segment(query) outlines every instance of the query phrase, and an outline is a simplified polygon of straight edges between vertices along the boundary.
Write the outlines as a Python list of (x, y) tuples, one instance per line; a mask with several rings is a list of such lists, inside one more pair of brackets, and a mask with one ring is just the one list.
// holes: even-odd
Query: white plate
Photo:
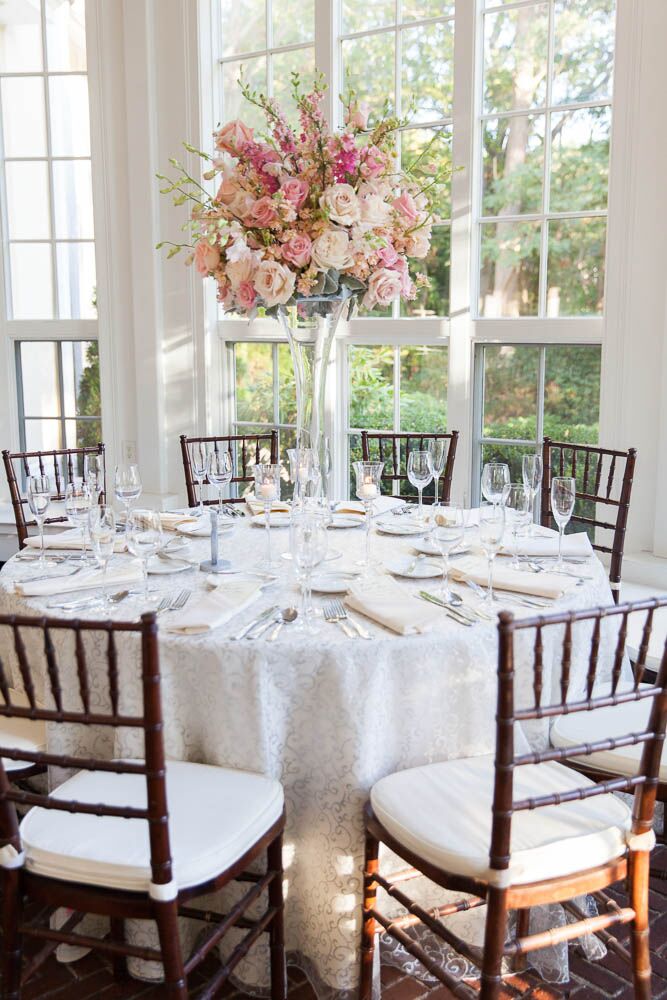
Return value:
[(312, 590), (317, 593), (330, 594), (342, 594), (347, 592), (352, 582), (351, 578), (340, 576), (333, 573), (322, 573), (313, 577), (312, 582)]
[(386, 568), (392, 574), (413, 579), (424, 579), (442, 576), (442, 563), (438, 564), (433, 560), (425, 558), (418, 561), (413, 571), (409, 573), (407, 571), (418, 557), (412, 556), (407, 556), (384, 563)]
[[(290, 514), (282, 512), (276, 512), (270, 514), (270, 524), (271, 528), (280, 528), (289, 527), (290, 523)], [(251, 523), (255, 526), (266, 528), (265, 515), (263, 513), (252, 516)]]
[[(176, 529), (180, 534), (192, 537), (210, 537), (211, 531), (210, 519), (206, 518), (202, 523), (201, 519), (194, 523), (189, 522), (180, 526)], [(233, 530), (235, 526), (235, 519), (219, 519), (218, 524), (218, 529), (219, 533), (225, 533)]]
[(182, 559), (172, 558), (168, 560), (159, 559), (157, 556), (150, 559), (147, 564), (147, 570), (150, 575), (163, 575), (183, 572), (194, 568), (190, 563)]
[(394, 522), (382, 521), (376, 521), (376, 528), (380, 533), (398, 536), (403, 536), (422, 535), (428, 530), (428, 526), (424, 524), (419, 524), (409, 521), (399, 521)]
[[(441, 556), (440, 550), (434, 544), (430, 538), (427, 537), (422, 539), (416, 540), (413, 544), (414, 549), (419, 553), (428, 555)], [(470, 544), (461, 544), (449, 553), (451, 558), (458, 556), (470, 551)]]
[(365, 515), (357, 515), (345, 513), (338, 513), (334, 512), (332, 516), (332, 522), (329, 527), (338, 529), (353, 528), (363, 525), (365, 521)]

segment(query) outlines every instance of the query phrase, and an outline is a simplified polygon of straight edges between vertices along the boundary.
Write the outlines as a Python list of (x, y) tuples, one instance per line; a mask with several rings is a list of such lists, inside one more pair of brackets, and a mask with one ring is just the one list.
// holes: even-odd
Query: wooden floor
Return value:
[[(136, 998), (155, 1000), (161, 996), (161, 988), (132, 981), (126, 984), (115, 984), (106, 958), (90, 954), (76, 964), (62, 965), (53, 960), (44, 966), (41, 974), (23, 990), (23, 1000), (121, 1000)], [(572, 1000), (631, 999), (633, 994), (627, 968), (616, 956), (609, 954), (601, 963), (589, 963), (574, 946), (570, 951), (571, 982), (555, 987), (544, 984), (532, 973), (514, 977), (507, 981), (503, 996), (507, 1000), (520, 997), (524, 1000), (560, 1000), (567, 997)], [(651, 934), (654, 1000), (667, 999), (667, 883), (656, 880), (651, 884)], [(443, 987), (432, 988), (391, 968), (384, 968), (382, 976), (383, 989), (382, 1000), (448, 1000), (453, 995)], [(289, 1000), (316, 1000), (313, 991), (300, 970), (290, 969), (289, 984)], [(667, 869), (667, 847), (656, 852), (656, 864)], [(227, 997), (243, 1000), (240, 993), (228, 989)], [(619, 938), (627, 939), (627, 928), (620, 928)], [(620, 893), (614, 893), (619, 901), (623, 898)], [(193, 984), (195, 996), (197, 983)]]

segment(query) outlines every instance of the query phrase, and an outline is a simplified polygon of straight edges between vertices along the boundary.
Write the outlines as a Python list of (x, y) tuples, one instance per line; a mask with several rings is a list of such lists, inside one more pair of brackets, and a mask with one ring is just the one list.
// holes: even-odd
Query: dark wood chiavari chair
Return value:
[[(444, 505), (450, 501), (451, 486), (459, 434), (456, 430), (446, 433), (375, 432), (361, 431), (362, 457), (364, 461), (383, 461), (385, 465), (382, 476), (382, 482), (388, 485), (388, 494), (393, 494), (393, 483), (398, 483), (399, 497), (404, 500), (412, 500), (414, 496), (401, 494), (401, 482), (407, 480), (407, 470), (408, 458), (411, 451), (426, 450), (432, 440), (442, 440), (449, 441), (449, 445), (444, 470), (440, 480), (440, 500)], [(433, 503), (433, 498), (424, 496), (424, 503)]]
[[(22, 495), (19, 480), (37, 474), (47, 476), (52, 480), (54, 491), (52, 499), (58, 501), (65, 500), (66, 486), (83, 476), (83, 464), (87, 455), (101, 455), (104, 464), (105, 450), (104, 444), (100, 443), (95, 446), (47, 451), (21, 452), (12, 452), (3, 449), (2, 455), (17, 529), (19, 548), (23, 550), (28, 534), (28, 527), (34, 525), (34, 521), (26, 521), (25, 515), (26, 497)], [(64, 523), (67, 519), (65, 515), (45, 518), (45, 524)], [(104, 488), (99, 501), (103, 504), (106, 491), (106, 478)], [(20, 471), (17, 476), (17, 466)]]
[[(551, 504), (551, 481), (553, 476), (570, 476), (575, 479), (577, 504), (571, 521), (593, 529), (603, 529), (614, 533), (610, 546), (597, 540), (592, 542), (594, 549), (610, 555), (609, 579), (614, 599), (617, 603), (620, 595), (622, 561), (637, 450), (633, 448), (626, 451), (612, 450), (596, 446), (554, 441), (545, 436), (543, 444), (543, 468), (541, 521), (544, 526), (553, 527)], [(598, 518), (596, 504), (601, 504), (616, 511), (615, 520), (605, 521)]]
[[(181, 434), (180, 441), (186, 486), (188, 506), (193, 507), (200, 503), (197, 491), (198, 484), (192, 470), (190, 446), (194, 444), (204, 444), (214, 452), (229, 451), (232, 457), (234, 473), (230, 484), (252, 484), (254, 480), (252, 469), (253, 465), (263, 462), (278, 463), (278, 432), (273, 430), (264, 434), (191, 437)], [(243, 503), (244, 497), (229, 497), (227, 503)], [(218, 504), (218, 499), (203, 500), (204, 505)]]
[[(37, 617), (0, 616), (0, 717), (143, 733), (144, 759), (106, 759), (0, 747), (2, 757), (78, 771), (49, 795), (16, 789), (0, 762), (0, 872), (2, 879), (2, 998), (20, 1000), (22, 988), (62, 942), (99, 950), (112, 956), (116, 977), (125, 978), (127, 956), (163, 963), (165, 976), (164, 995), (186, 1000), (188, 977), (234, 926), (246, 932), (202, 990), (201, 997), (215, 997), (237, 964), (264, 932), (269, 934), (272, 998), (285, 1000), (282, 876), (283, 793), (279, 783), (259, 775), (204, 765), (165, 761), (156, 620), (154, 614), (143, 614), (141, 622), (67, 621)], [(118, 643), (130, 641), (133, 635), (141, 641), (142, 712), (134, 715), (123, 710), (119, 668), (124, 654)], [(225, 915), (196, 908), (190, 900), (219, 890), (233, 880), (251, 885)], [(124, 920), (145, 919), (156, 921), (160, 948), (143, 947), (126, 940)], [(189, 958), (183, 961), (179, 936), (179, 916), (202, 921), (204, 930)], [(89, 912), (110, 917), (111, 935), (100, 939), (75, 932), (80, 920)], [(88, 664), (92, 644), (106, 652), (106, 691), (92, 685)], [(76, 694), (63, 691), (59, 650), (68, 649), (77, 688)], [(14, 665), (27, 697), (27, 705), (11, 700), (7, 663)], [(40, 707), (35, 698), (39, 660), (51, 707)], [(42, 940), (44, 946), (23, 965), (22, 942), (26, 939)], [(49, 916), (60, 906), (72, 912), (58, 931), (49, 925)], [(246, 913), (269, 890), (265, 912), (251, 919)], [(24, 908), (30, 901), (41, 905), (37, 918), (25, 919)], [(19, 826), (15, 806), (31, 807)], [(266, 852), (266, 871), (258, 872), (253, 864)]]
[[(648, 886), (650, 853), (655, 841), (652, 826), (667, 711), (667, 643), (656, 685), (622, 684), (626, 616), (646, 612), (645, 636), (650, 632), (653, 609), (667, 605), (667, 597), (604, 608), (557, 613), (517, 621), (507, 611), (499, 615), (498, 689), (495, 754), (416, 767), (381, 779), (372, 790), (367, 808), (360, 997), (370, 1000), (376, 929), (378, 924), (458, 997), (496, 1000), (500, 996), (502, 959), (511, 959), (521, 968), (530, 951), (594, 933), (632, 966), (635, 996), (647, 1000), (651, 996), (648, 927)], [(623, 735), (535, 752), (516, 752), (514, 724), (550, 720), (566, 712), (588, 719), (598, 709), (649, 704), (640, 730), (621, 727)], [(481, 970), (481, 993), (441, 968), (404, 929), (420, 922)], [(586, 758), (621, 746), (642, 746), (631, 773), (596, 783), (566, 765), (570, 758)], [(421, 874), (446, 889), (474, 896), (427, 911), (407, 896), (400, 884)], [(482, 949), (466, 943), (438, 918), (486, 904), (485, 940)], [(562, 902), (576, 919), (565, 927), (529, 934), (529, 908), (551, 902)], [(532, 692), (521, 709), (515, 705), (515, 672), (525, 667), (515, 655), (515, 645), (532, 650)], [(577, 625), (591, 635), (584, 687), (573, 683), (573, 637)], [(381, 875), (377, 858), (382, 842), (412, 867), (392, 876)], [(409, 912), (393, 920), (380, 912), (375, 898), (380, 887)], [(599, 663), (602, 628), (614, 648), (609, 678), (600, 678)], [(629, 905), (621, 908), (602, 891), (612, 883), (628, 878)], [(592, 893), (603, 911), (591, 918), (570, 901), (585, 893)], [(607, 930), (617, 924), (631, 925), (630, 952)], [(635, 792), (631, 811), (613, 792)], [(507, 939), (509, 912), (517, 911), (516, 934)], [(560, 673), (552, 682), (546, 666), (557, 663), (560, 648)], [(548, 687), (558, 691), (556, 704), (546, 693)]]

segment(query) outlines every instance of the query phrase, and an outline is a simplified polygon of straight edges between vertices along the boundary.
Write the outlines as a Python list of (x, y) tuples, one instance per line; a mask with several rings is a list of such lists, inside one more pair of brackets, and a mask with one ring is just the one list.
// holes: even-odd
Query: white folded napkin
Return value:
[(335, 513), (348, 514), (358, 516), (363, 519), (365, 516), (365, 509), (364, 504), (360, 501), (350, 500), (352, 501), (342, 501), (336, 504), (335, 509)]
[(175, 531), (184, 524), (197, 523), (200, 518), (184, 512), (175, 513), (177, 512), (169, 511), (171, 512), (160, 512), (160, 518), (161, 526), (164, 531)]
[[(104, 575), (101, 569), (94, 567), (90, 569), (85, 569), (71, 576), (63, 576), (55, 573), (53, 577), (34, 581), (27, 580), (15, 582), (15, 592), (23, 596), (44, 597), (102, 587), (104, 583)], [(106, 580), (107, 587), (115, 587), (135, 584), (143, 579), (141, 564), (137, 561), (122, 560), (109, 565)]]
[[(250, 496), (245, 498), (246, 503), (253, 515), (264, 513), (265, 506), (264, 502), (258, 499), (254, 496)], [(271, 508), (271, 512), (275, 512), (290, 513), (290, 507), (289, 503), (282, 501), (276, 500), (272, 502)]]
[[(494, 589), (504, 590), (552, 599), (560, 598), (576, 585), (576, 580), (550, 573), (548, 571), (537, 573), (526, 570), (516, 570), (496, 559), (494, 563), (493, 582)], [(482, 586), (486, 586), (488, 582), (488, 565), (486, 559), (478, 556), (463, 556), (451, 564), (450, 575), (454, 580), (462, 581), (469, 579)]]
[[(518, 554), (531, 557), (545, 557), (558, 555), (558, 533), (547, 529), (541, 529), (540, 533), (534, 536), (518, 537)], [(593, 550), (586, 531), (563, 536), (562, 557), (587, 558), (593, 556)], [(505, 537), (503, 549), (513, 553), (513, 539)]]
[(360, 581), (352, 584), (345, 600), (347, 606), (399, 634), (404, 635), (429, 632), (443, 617), (442, 612), (407, 593), (405, 589), (391, 579), (384, 579), (370, 586)]
[[(77, 550), (83, 548), (83, 543), (82, 532), (78, 527), (61, 532), (52, 534), (45, 533), (44, 538), (44, 545), (45, 549), (54, 549)], [(125, 539), (123, 534), (118, 534), (114, 543), (114, 553), (125, 552), (126, 546)], [(40, 540), (38, 536), (31, 536), (26, 539), (26, 546), (36, 549), (40, 549)], [(91, 549), (90, 540), (86, 548)]]
[(165, 627), (166, 631), (187, 635), (205, 633), (218, 627), (252, 604), (261, 591), (262, 581), (234, 581), (226, 580), (219, 582), (215, 577), (206, 579), (217, 584), (216, 589), (198, 593)]

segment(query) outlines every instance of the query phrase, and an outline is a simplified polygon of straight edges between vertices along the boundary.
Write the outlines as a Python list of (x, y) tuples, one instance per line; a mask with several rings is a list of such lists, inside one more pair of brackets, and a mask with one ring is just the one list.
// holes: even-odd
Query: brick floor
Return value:
[[(64, 966), (51, 959), (23, 991), (23, 1000), (133, 1000), (137, 998), (156, 1000), (163, 995), (159, 986), (151, 986), (134, 981), (120, 983), (114, 982), (109, 961), (103, 956), (90, 954), (78, 962)], [(518, 998), (525, 1000), (631, 1000), (633, 993), (628, 969), (618, 957), (610, 953), (599, 963), (589, 963), (575, 946), (570, 949), (570, 982), (556, 987), (545, 984), (532, 972), (509, 977), (502, 994), (503, 1000)], [(651, 942), (653, 965), (653, 1000), (667, 1000), (667, 882), (653, 880), (651, 886)], [(382, 972), (382, 1000), (450, 1000), (452, 994), (444, 987), (431, 987), (390, 967), (385, 967)], [(289, 969), (289, 1000), (315, 1000), (315, 994), (300, 970)], [(667, 848), (660, 848), (656, 855), (656, 862), (663, 868), (667, 867)], [(243, 995), (230, 989), (226, 993), (227, 1000), (244, 1000)], [(625, 942), (629, 929), (621, 927), (618, 937)], [(197, 979), (192, 985), (192, 995), (196, 997), (197, 987), (201, 980)], [(623, 898), (622, 891), (610, 892), (621, 902)], [(215, 968), (215, 960), (211, 959), (207, 967), (209, 972)]]

